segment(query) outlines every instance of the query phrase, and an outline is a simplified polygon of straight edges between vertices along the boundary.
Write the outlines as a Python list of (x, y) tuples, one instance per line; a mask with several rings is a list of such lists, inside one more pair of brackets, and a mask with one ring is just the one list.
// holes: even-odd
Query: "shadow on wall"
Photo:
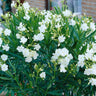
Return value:
[(72, 11), (74, 13), (78, 13), (76, 12), (82, 13), (82, 0), (67, 0), (68, 9)]

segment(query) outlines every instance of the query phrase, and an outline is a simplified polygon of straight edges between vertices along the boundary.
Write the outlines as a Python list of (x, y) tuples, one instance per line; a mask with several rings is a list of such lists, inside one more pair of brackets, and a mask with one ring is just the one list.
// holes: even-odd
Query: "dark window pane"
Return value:
[(50, 0), (49, 3), (50, 1), (49, 6), (50, 11), (51, 10), (55, 8), (53, 7), (58, 7), (58, 5), (61, 9), (62, 5), (61, 1), (63, 0)]

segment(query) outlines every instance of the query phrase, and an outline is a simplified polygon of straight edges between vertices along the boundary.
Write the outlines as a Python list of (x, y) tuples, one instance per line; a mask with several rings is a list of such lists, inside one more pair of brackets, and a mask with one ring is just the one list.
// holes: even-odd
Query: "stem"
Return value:
[(26, 94), (24, 90), (22, 88), (20, 84), (16, 78), (14, 79), (22, 92)]
[[(55, 64), (54, 67), (54, 75), (52, 79), (52, 81), (55, 79), (55, 74), (56, 76), (55, 72), (56, 74), (56, 68), (57, 64)], [(45, 96), (47, 96), (48, 88), (47, 89), (45, 93)], [(53, 82), (49, 82), (52, 83), (53, 83)]]
[(66, 80), (69, 75), (69, 73), (68, 73), (64, 80)]
[[(37, 71), (36, 81), (36, 85), (38, 85), (37, 83), (38, 81), (38, 73)], [(40, 95), (39, 92), (39, 87), (37, 86), (37, 92), (38, 96)]]

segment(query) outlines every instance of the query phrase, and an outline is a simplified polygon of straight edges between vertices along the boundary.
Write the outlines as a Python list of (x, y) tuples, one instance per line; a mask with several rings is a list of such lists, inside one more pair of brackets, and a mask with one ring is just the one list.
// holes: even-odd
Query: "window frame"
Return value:
[(46, 10), (49, 10), (50, 6), (50, 0), (45, 0), (45, 1), (46, 6), (45, 4), (46, 8), (45, 6)]
[(25, 0), (20, 0), (21, 3), (24, 3)]
[(50, 10), (51, 5), (49, 4), (51, 4), (50, 0), (45, 0), (46, 5), (45, 9), (46, 7), (46, 10)]

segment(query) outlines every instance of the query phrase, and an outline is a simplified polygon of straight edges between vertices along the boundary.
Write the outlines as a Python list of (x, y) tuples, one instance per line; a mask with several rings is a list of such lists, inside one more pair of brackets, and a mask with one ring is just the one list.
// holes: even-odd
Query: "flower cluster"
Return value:
[[(96, 54), (96, 50), (95, 47), (96, 49), (96, 44), (94, 43), (92, 43), (91, 47), (88, 43), (87, 49), (85, 53), (86, 54), (80, 55), (78, 56), (78, 60), (79, 60), (77, 64), (79, 67), (82, 67), (86, 66), (87, 68), (85, 69), (84, 74), (89, 76), (90, 75), (96, 75), (96, 69), (95, 71), (96, 67), (96, 57), (95, 52)], [(94, 82), (96, 82), (94, 80), (96, 79), (92, 78), (91, 78), (89, 82), (93, 85), (96, 85)], [(86, 65), (86, 62), (90, 61), (91, 61), (92, 64), (89, 64), (90, 65), (88, 69), (88, 65), (87, 66)]]
[[(8, 64), (7, 66), (6, 62), (8, 59), (8, 55), (4, 53), (4, 54), (1, 55), (1, 59), (0, 64), (2, 72), (3, 71), (7, 71), (8, 69)], [(0, 38), (0, 46), (2, 50), (6, 52), (9, 51), (10, 47), (9, 47), (8, 43), (5, 43), (5, 40), (2, 38)], [(1, 37), (3, 34), (5, 37), (10, 36), (11, 32), (11, 30), (6, 28), (4, 31), (2, 27), (0, 29), (1, 34), (0, 32)]]
[(55, 53), (53, 53), (52, 60), (52, 62), (57, 61), (58, 63), (59, 65), (60, 63), (60, 72), (66, 72), (66, 69), (65, 69), (69, 64), (70, 60), (74, 58), (73, 57), (70, 53), (69, 55), (69, 51), (65, 48), (61, 49), (56, 49)]
[(8, 69), (8, 65), (6, 65), (6, 62), (8, 58), (8, 56), (4, 54), (2, 54), (1, 57), (2, 62), (4, 62), (3, 65), (0, 61), (1, 70), (3, 71), (7, 71)]

